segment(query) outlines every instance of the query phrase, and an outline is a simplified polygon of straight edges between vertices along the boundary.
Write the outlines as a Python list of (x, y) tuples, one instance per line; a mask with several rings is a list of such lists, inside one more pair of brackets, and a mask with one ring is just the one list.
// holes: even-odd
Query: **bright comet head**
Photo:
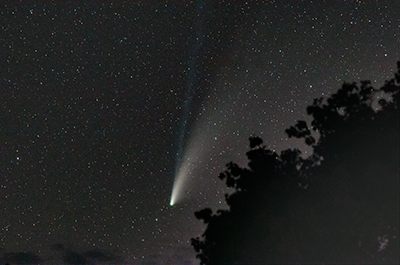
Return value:
[(171, 196), (170, 205), (171, 206), (172, 206), (179, 200), (182, 195), (183, 186), (184, 180), (184, 176), (187, 172), (187, 166), (182, 166), (182, 164), (175, 179)]
[(185, 199), (188, 199), (188, 196), (194, 183), (196, 173), (204, 167), (203, 162), (207, 157), (209, 151), (212, 146), (212, 143), (216, 140), (209, 140), (214, 138), (217, 132), (215, 131), (213, 127), (204, 129), (202, 128), (202, 124), (198, 124), (191, 134), (182, 152), (182, 158), (179, 154), (175, 171), (175, 177), (171, 197), (170, 204), (171, 206)]

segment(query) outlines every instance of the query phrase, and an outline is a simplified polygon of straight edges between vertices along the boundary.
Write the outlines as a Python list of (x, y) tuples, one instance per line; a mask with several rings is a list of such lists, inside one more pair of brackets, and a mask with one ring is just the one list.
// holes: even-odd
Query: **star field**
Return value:
[[(107, 255), (108, 262), (196, 264), (195, 253), (188, 240), (202, 233), (204, 225), (194, 217), (194, 212), (207, 206), (213, 208), (224, 207), (225, 186), (216, 178), (227, 162), (233, 160), (244, 166), (249, 135), (260, 135), (270, 149), (279, 150), (299, 145), (297, 141), (288, 139), (283, 131), (299, 119), (307, 119), (305, 109), (315, 97), (326, 96), (338, 89), (344, 81), (350, 82), (369, 79), (378, 87), (393, 75), (395, 63), (400, 57), (400, 20), (396, 12), (400, 7), (396, 1), (313, 2), (298, 3), (277, 1), (224, 3), (194, 1), (178, 3), (64, 3), (30, 4), (12, 2), (1, 4), (0, 21), (0, 262), (5, 252), (28, 252), (40, 257), (44, 263), (59, 263), (67, 253), (81, 254), (89, 259), (88, 251), (95, 250)], [(184, 200), (171, 207), (169, 203), (179, 151), (184, 152), (190, 147), (204, 150), (191, 158), (197, 163), (191, 173)]]

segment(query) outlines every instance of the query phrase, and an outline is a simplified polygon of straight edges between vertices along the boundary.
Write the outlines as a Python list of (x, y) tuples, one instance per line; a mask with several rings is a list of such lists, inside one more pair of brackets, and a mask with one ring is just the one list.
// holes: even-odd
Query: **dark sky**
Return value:
[[(305, 110), (314, 97), (326, 96), (338, 89), (344, 81), (350, 82), (369, 79), (378, 87), (392, 77), (400, 54), (400, 1), (302, 2), (280, 1), (220, 3), (216, 1), (131, 3), (122, 4), (78, 3), (19, 4), (15, 1), (0, 5), (0, 260), (23, 261), (38, 259), (46, 263), (59, 263), (61, 259), (71, 262), (126, 262), (134, 264), (196, 264), (195, 253), (188, 240), (202, 233), (204, 226), (194, 216), (193, 212), (206, 207), (226, 207), (223, 202), (226, 189), (216, 176), (231, 159), (245, 166), (249, 135), (260, 135), (269, 149), (280, 150), (299, 145), (295, 140), (288, 140), (283, 131), (299, 119), (306, 119)], [(174, 206), (169, 205), (176, 172), (184, 172), (175, 179), (183, 185)]]

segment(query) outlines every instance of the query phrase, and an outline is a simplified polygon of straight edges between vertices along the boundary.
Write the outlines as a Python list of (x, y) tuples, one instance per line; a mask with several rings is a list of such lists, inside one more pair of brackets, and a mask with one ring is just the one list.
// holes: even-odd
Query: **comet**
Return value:
[[(187, 184), (186, 184), (191, 177), (191, 168), (194, 164), (190, 163), (196, 158), (196, 154), (199, 148), (193, 145), (193, 137), (191, 142), (189, 142), (189, 147), (184, 146), (186, 139), (189, 135), (189, 129), (191, 129), (191, 113), (195, 112), (193, 104), (194, 99), (198, 97), (197, 92), (201, 90), (199, 86), (199, 78), (198, 74), (199, 70), (197, 67), (199, 65), (198, 58), (202, 58), (198, 56), (203, 44), (203, 40), (204, 36), (203, 31), (206, 15), (204, 14), (205, 10), (203, 1), (196, 1), (196, 11), (199, 17), (196, 21), (194, 30), (195, 34), (194, 43), (191, 43), (191, 49), (188, 64), (188, 69), (187, 88), (183, 108), (183, 117), (180, 130), (180, 134), (178, 140), (178, 148), (174, 182), (170, 201), (170, 205), (173, 206), (176, 202), (180, 201), (184, 192), (187, 188)], [(184, 151), (186, 151), (186, 156)]]
[(199, 168), (205, 165), (203, 163), (207, 157), (207, 150), (208, 152), (212, 143), (210, 139), (210, 135), (206, 131), (202, 130), (197, 126), (195, 131), (191, 133), (187, 143), (185, 147), (182, 151), (182, 159), (178, 158), (176, 166), (175, 177), (170, 200), (170, 207), (181, 201), (188, 198), (189, 193), (190, 194), (195, 182), (198, 178)]
[[(188, 193), (189, 184), (191, 179), (193, 179), (192, 172), (194, 166), (195, 165), (190, 162), (190, 158), (187, 154), (178, 167), (178, 169), (175, 175), (175, 178), (171, 195), (170, 204), (170, 206), (172, 206), (183, 199), (184, 195)], [(198, 152), (189, 152), (192, 156)]]
[(170, 206), (173, 206), (176, 202), (180, 200), (182, 196), (182, 191), (184, 187), (184, 183), (185, 175), (187, 175), (187, 171), (184, 166), (181, 169), (180, 167), (179, 173), (176, 175), (172, 191), (171, 196), (170, 202)]

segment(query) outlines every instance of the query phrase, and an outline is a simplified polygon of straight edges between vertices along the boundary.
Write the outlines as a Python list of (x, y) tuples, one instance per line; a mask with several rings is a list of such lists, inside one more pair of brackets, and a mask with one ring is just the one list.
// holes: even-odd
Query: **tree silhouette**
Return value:
[[(398, 71), (393, 79), (388, 81), (379, 89), (374, 89), (369, 81), (362, 81), (359, 87), (356, 83), (344, 83), (341, 89), (326, 99), (315, 99), (312, 105), (307, 108), (307, 112), (313, 119), (309, 126), (304, 120), (286, 130), (287, 136), (304, 139), (306, 144), (313, 147), (314, 154), (306, 159), (301, 157), (301, 152), (296, 149), (285, 150), (278, 154), (265, 148), (260, 137), (250, 137), (250, 149), (246, 154), (249, 160), (248, 168), (243, 168), (231, 162), (219, 176), (235, 192), (225, 195), (229, 210), (218, 210), (214, 215), (211, 209), (204, 209), (195, 213), (196, 218), (203, 220), (207, 227), (201, 238), (192, 238), (191, 242), (202, 264), (333, 263), (399, 263), (399, 128), (400, 62), (397, 63)], [(318, 143), (312, 135), (312, 130), (319, 134)], [(384, 92), (387, 99), (376, 98)], [(374, 111), (373, 107), (380, 107), (379, 111)]]

